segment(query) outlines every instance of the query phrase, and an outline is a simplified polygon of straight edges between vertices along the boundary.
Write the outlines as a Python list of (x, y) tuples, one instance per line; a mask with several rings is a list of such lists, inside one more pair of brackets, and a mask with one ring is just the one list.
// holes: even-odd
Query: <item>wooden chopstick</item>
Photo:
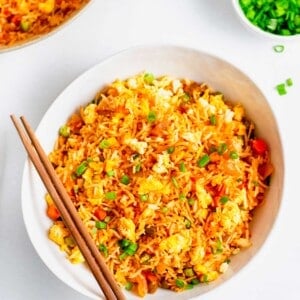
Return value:
[(125, 298), (120, 288), (114, 279), (99, 251), (79, 216), (62, 183), (58, 177), (53, 167), (39, 142), (29, 124), (24, 117), (20, 118), (24, 127), (19, 123), (17, 118), (13, 115), (10, 116), (17, 130), (23, 144), (31, 160), (39, 174), (44, 184), (52, 198), (60, 213), (62, 218), (69, 229), (79, 248), (91, 270), (95, 278), (107, 299), (111, 300), (115, 299), (124, 300)]

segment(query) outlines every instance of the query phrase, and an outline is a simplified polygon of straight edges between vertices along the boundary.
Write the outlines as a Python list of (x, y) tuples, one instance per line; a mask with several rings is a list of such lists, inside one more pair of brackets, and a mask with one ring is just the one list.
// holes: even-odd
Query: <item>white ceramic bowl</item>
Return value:
[(232, 0), (232, 4), (237, 15), (242, 24), (250, 31), (255, 34), (257, 34), (261, 36), (261, 37), (265, 37), (271, 39), (284, 42), (284, 41), (299, 40), (300, 40), (300, 34), (293, 35), (287, 36), (280, 35), (265, 31), (262, 29), (256, 26), (249, 21), (245, 15), (239, 3), (239, 0)]
[(48, 32), (44, 34), (36, 35), (30, 38), (23, 41), (20, 41), (10, 46), (4, 46), (0, 45), (0, 54), (4, 52), (6, 52), (19, 49), (36, 43), (42, 40), (47, 38), (56, 33), (68, 25), (80, 15), (86, 8), (92, 4), (93, 0), (90, 0), (89, 2), (82, 7), (77, 11), (75, 12), (59, 25)]
[[(147, 295), (146, 299), (160, 300), (165, 299), (171, 300), (190, 299), (201, 295), (215, 288), (236, 274), (249, 263), (263, 245), (272, 228), (280, 206), (283, 187), (284, 172), (283, 151), (276, 121), (267, 100), (251, 79), (229, 63), (222, 59), (197, 50), (173, 46), (140, 46), (122, 52), (104, 61), (87, 71), (73, 82), (61, 93), (48, 110), (41, 121), (36, 132), (47, 154), (52, 150), (57, 136), (57, 130), (78, 107), (87, 103), (93, 98), (97, 91), (117, 78), (123, 79), (144, 71), (149, 71), (157, 75), (169, 75), (188, 78), (201, 82), (205, 82), (215, 89), (220, 91), (229, 99), (240, 102), (245, 108), (248, 116), (256, 122), (258, 134), (267, 141), (271, 149), (272, 160), (275, 166), (275, 172), (272, 178), (271, 185), (264, 205), (257, 209), (252, 226), (252, 235), (253, 246), (233, 257), (228, 271), (216, 281), (208, 285), (204, 284), (181, 293), (177, 293), (160, 289), (153, 295)], [(87, 268), (82, 265), (72, 265), (54, 243), (47, 238), (47, 231), (51, 222), (46, 216), (44, 196), (46, 191), (32, 164), (27, 160), (24, 170), (22, 189), (22, 207), (25, 224), (31, 241), (40, 257), (52, 272), (64, 282), (79, 292), (93, 299), (99, 299), (99, 289), (95, 280)], [(140, 299), (129, 293), (125, 291), (127, 299)]]

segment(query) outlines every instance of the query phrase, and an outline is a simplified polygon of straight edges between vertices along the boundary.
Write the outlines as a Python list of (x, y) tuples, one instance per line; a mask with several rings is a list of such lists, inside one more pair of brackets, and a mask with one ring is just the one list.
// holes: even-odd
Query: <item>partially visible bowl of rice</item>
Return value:
[[(151, 298), (188, 299), (199, 296), (217, 287), (243, 269), (263, 246), (273, 226), (280, 207), (284, 177), (284, 163), (280, 135), (276, 120), (266, 98), (251, 79), (225, 60), (197, 50), (173, 46), (141, 46), (121, 52), (90, 69), (69, 85), (53, 103), (38, 126), (37, 134), (59, 176), (96, 244), (128, 299)], [(98, 299), (100, 293), (95, 280), (89, 271), (79, 250), (30, 162), (26, 162), (23, 176), (22, 203), (24, 219), (29, 236), (40, 257), (55, 275), (77, 291), (93, 299)]]
[(90, 0), (48, 0), (44, 1), (30, 0), (16, 0), (12, 1), (8, 0), (0, 0), (0, 51), (5, 51), (15, 49), (32, 43), (41, 39), (56, 31), (71, 20), (91, 2)]

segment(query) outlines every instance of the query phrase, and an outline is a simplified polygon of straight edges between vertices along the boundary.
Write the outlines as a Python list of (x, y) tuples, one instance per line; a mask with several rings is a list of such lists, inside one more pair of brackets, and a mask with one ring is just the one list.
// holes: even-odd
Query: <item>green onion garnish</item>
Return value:
[(84, 173), (87, 169), (88, 168), (88, 164), (87, 161), (83, 161), (77, 168), (75, 171), (76, 176), (78, 177), (84, 174)]
[[(258, 27), (263, 30), (274, 34), (287, 36), (291, 35), (300, 34), (300, 2), (296, 0), (239, 0), (239, 3), (245, 15), (248, 19), (254, 26)], [(284, 50), (280, 48), (278, 52), (282, 52)]]
[(99, 251), (103, 253), (104, 257), (107, 257), (108, 255), (108, 251), (107, 247), (103, 244), (100, 244), (98, 247), (99, 250), (101, 250)]
[(152, 84), (155, 78), (153, 74), (151, 73), (146, 73), (144, 76), (144, 80), (146, 84)]
[(59, 129), (59, 135), (60, 135), (64, 137), (69, 137), (70, 133), (70, 127), (69, 127), (66, 125), (62, 125)]
[(230, 199), (226, 196), (223, 196), (220, 198), (220, 202), (223, 204), (227, 203), (229, 200)]
[(96, 228), (99, 229), (106, 229), (107, 228), (107, 224), (105, 222), (101, 221), (96, 221), (95, 224)]
[(148, 122), (152, 123), (152, 122), (156, 121), (156, 119), (157, 117), (155, 112), (154, 111), (150, 111), (147, 117)]
[(187, 170), (184, 163), (182, 162), (180, 162), (179, 166), (179, 170), (182, 172), (186, 172)]
[(130, 179), (127, 175), (123, 175), (120, 180), (121, 183), (125, 185), (128, 185), (130, 183)]
[(180, 288), (183, 288), (185, 286), (185, 282), (184, 281), (180, 279), (176, 279), (175, 282), (176, 286)]
[(227, 144), (226, 143), (222, 143), (218, 146), (217, 151), (219, 155), (225, 154), (224, 153), (227, 149)]
[(133, 285), (134, 284), (130, 282), (126, 282), (125, 287), (126, 290), (130, 291), (132, 289)]
[(105, 194), (105, 198), (108, 200), (115, 200), (117, 195), (116, 196), (116, 192), (115, 191), (111, 191), (106, 193)]
[(110, 147), (110, 144), (108, 140), (107, 139), (103, 139), (99, 144), (99, 148), (102, 149), (106, 149)]
[(288, 78), (286, 81), (286, 85), (290, 87), (291, 86), (293, 85), (293, 82), (291, 78)]
[(175, 188), (179, 188), (178, 182), (177, 181), (175, 177), (171, 177), (171, 180)]
[(115, 171), (114, 170), (110, 170), (106, 172), (107, 176), (109, 177), (113, 177), (115, 175)]
[(276, 45), (274, 46), (273, 47), (274, 51), (277, 53), (282, 53), (284, 50), (284, 45)]
[(174, 146), (170, 146), (167, 150), (168, 155), (169, 154), (171, 154), (175, 151), (175, 147)]
[(216, 120), (216, 116), (215, 115), (211, 115), (209, 118), (211, 125), (216, 125), (217, 124)]
[(139, 196), (141, 201), (145, 202), (146, 201), (147, 201), (149, 196), (147, 195), (149, 194), (142, 194), (140, 195)]
[(206, 166), (210, 161), (210, 158), (208, 154), (206, 154), (202, 156), (197, 162), (198, 167), (202, 167), (201, 168)]
[(230, 154), (230, 158), (233, 159), (238, 159), (239, 157), (238, 153), (234, 151), (231, 151)]
[(276, 87), (276, 89), (279, 95), (281, 96), (287, 94), (286, 87), (284, 83), (280, 83), (282, 84), (278, 84)]

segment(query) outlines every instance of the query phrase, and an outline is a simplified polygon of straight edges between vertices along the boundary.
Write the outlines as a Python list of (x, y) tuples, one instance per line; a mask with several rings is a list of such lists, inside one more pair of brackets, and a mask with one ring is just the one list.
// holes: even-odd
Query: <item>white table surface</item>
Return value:
[[(9, 117), (10, 114), (25, 115), (31, 124), (36, 127), (49, 106), (60, 92), (74, 79), (84, 71), (101, 60), (121, 50), (137, 45), (167, 43), (192, 47), (212, 53), (234, 64), (253, 79), (267, 97), (277, 117), (285, 152), (285, 188), (279, 215), (270, 236), (260, 252), (240, 273), (218, 288), (200, 297), (205, 300), (220, 299), (287, 299), (291, 300), (300, 299), (299, 273), (300, 269), (300, 232), (299, 159), (298, 136), (300, 99), (300, 40), (296, 41), (284, 42), (285, 49), (284, 53), (275, 53), (272, 48), (278, 41), (258, 37), (244, 28), (235, 15), (230, 0), (95, 0), (84, 12), (59, 32), (35, 44), (13, 51), (0, 54), (0, 156), (0, 300), (19, 300), (62, 299), (82, 300), (87, 299), (56, 278), (41, 261), (29, 240), (23, 221), (21, 207), (21, 184), (23, 167), (26, 156), (23, 148)], [(294, 80), (294, 85), (288, 89), (288, 95), (278, 96), (274, 86), (290, 77)]]

